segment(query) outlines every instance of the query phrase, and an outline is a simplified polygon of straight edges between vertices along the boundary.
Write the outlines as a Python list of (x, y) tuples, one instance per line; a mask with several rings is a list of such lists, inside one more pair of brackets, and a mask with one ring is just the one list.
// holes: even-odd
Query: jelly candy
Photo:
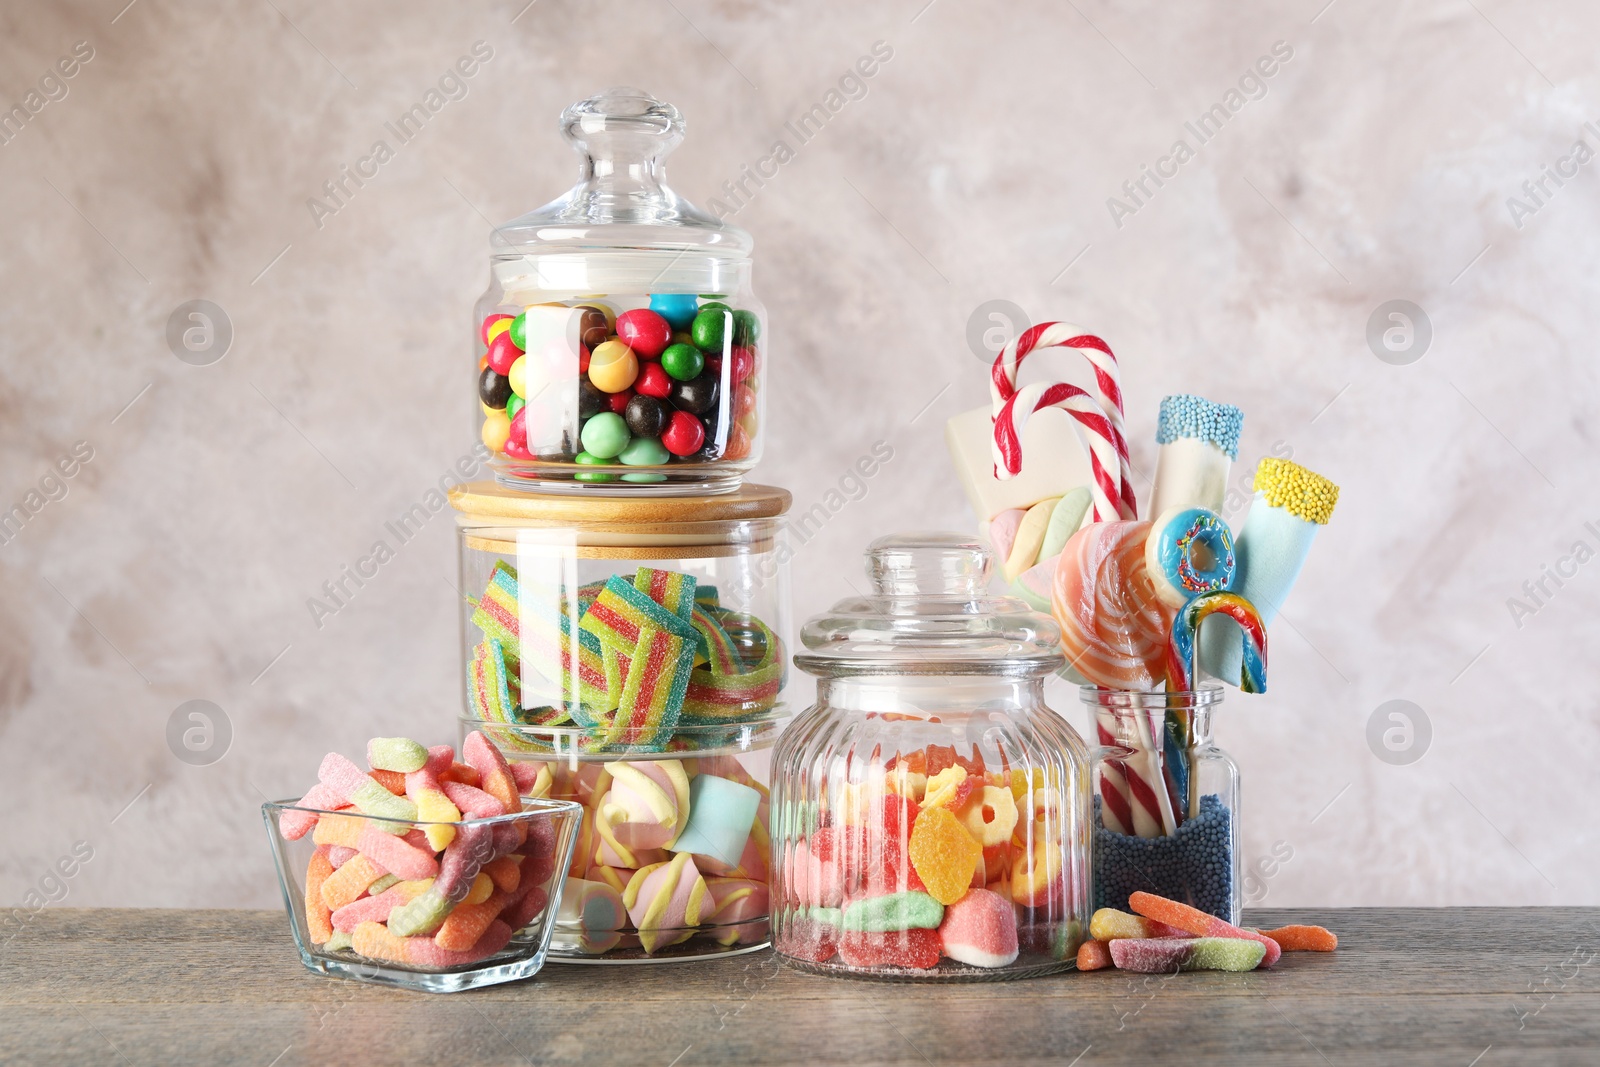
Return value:
[(967, 830), (983, 847), (998, 845), (1009, 840), (1017, 824), (1018, 814), (1014, 797), (1009, 787), (986, 785), (969, 799), (959, 814)]
[(850, 967), (865, 968), (886, 966), (926, 970), (937, 966), (940, 956), (940, 939), (937, 929), (914, 928), (880, 933), (846, 929), (838, 940), (838, 954)]
[(1148, 939), (1117, 939), (1110, 942), (1110, 951), (1113, 962), (1120, 969), (1144, 973), (1168, 973), (1180, 970), (1250, 971), (1262, 964), (1268, 950), (1263, 940), (1222, 937), (1203, 937), (1191, 939), (1170, 938)]
[(953, 765), (928, 778), (921, 803), (923, 807), (941, 807), (955, 810), (961, 808), (981, 783), (975, 776), (969, 775), (965, 768), (959, 765)]
[(1276, 941), (1283, 951), (1307, 951), (1330, 952), (1337, 948), (1337, 936), (1325, 928), (1313, 925), (1289, 925), (1272, 930), (1258, 931), (1264, 936)]
[(335, 872), (327, 853), (327, 846), (319, 846), (314, 852), (309, 862), (306, 876), (305, 897), (308, 931), (312, 944), (321, 944), (327, 941), (334, 931), (331, 922), (331, 910), (323, 899), (322, 891), (326, 882)]
[(381, 770), (405, 773), (421, 770), (427, 763), (429, 750), (417, 742), (408, 738), (374, 738), (369, 741), (367, 747), (367, 758), (370, 766), (376, 770)]
[(928, 889), (928, 893), (941, 904), (953, 904), (966, 894), (984, 850), (953, 813), (944, 808), (934, 807), (922, 811), (911, 832), (908, 850), (913, 867)]
[(1252, 939), (1265, 944), (1265, 954), (1260, 966), (1270, 967), (1278, 960), (1282, 948), (1275, 940), (1262, 934), (1245, 930), (1184, 904), (1144, 892), (1136, 892), (1130, 895), (1129, 904), (1132, 910), (1148, 918), (1156, 919), (1200, 937)]
[(984, 968), (1002, 968), (1015, 961), (1019, 953), (1016, 913), (1010, 901), (984, 889), (974, 889), (946, 908), (944, 917), (939, 929), (943, 954), (957, 961)]
[(1109, 908), (1101, 908), (1094, 912), (1090, 924), (1090, 937), (1100, 941), (1110, 941), (1116, 939), (1141, 939), (1175, 937), (1182, 938), (1193, 936), (1186, 931), (1155, 920)]
[(1079, 946), (1076, 961), (1077, 969), (1081, 971), (1092, 971), (1113, 967), (1113, 960), (1110, 951), (1109, 942), (1091, 939)]
[(928, 893), (909, 890), (901, 892), (863, 898), (851, 902), (843, 909), (843, 925), (846, 931), (864, 931), (876, 933), (922, 928), (935, 930), (943, 920), (945, 907)]

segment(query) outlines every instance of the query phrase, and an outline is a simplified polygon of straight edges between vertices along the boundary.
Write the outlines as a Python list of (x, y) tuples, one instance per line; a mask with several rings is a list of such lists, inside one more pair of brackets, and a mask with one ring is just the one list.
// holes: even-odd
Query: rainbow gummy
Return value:
[(697, 580), (694, 576), (669, 570), (639, 567), (634, 580), (634, 588), (686, 622), (691, 622), (694, 609)]
[(612, 643), (624, 650), (635, 649), (642, 638), (642, 630), (646, 627), (660, 630), (689, 642), (697, 642), (699, 634), (690, 623), (652, 599), (619, 576), (612, 576), (579, 625), (582, 629), (595, 635), (604, 643)]
[(606, 742), (642, 746), (664, 744), (671, 736), (681, 714), (693, 667), (693, 638), (655, 628), (647, 623), (640, 630), (615, 718), (606, 734)]
[(1271, 967), (1281, 955), (1281, 946), (1270, 937), (1237, 927), (1221, 919), (1176, 901), (1144, 892), (1135, 892), (1130, 895), (1129, 904), (1133, 911), (1148, 918), (1157, 920), (1200, 937), (1249, 939), (1261, 942), (1266, 946), (1266, 952), (1260, 966)]

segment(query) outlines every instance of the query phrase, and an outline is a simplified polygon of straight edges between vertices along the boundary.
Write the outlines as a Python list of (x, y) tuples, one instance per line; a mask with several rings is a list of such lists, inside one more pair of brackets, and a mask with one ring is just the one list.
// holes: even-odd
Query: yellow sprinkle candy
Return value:
[(1267, 505), (1283, 508), (1293, 515), (1307, 521), (1324, 525), (1329, 522), (1339, 494), (1339, 487), (1326, 478), (1287, 460), (1265, 456), (1258, 465), (1254, 479), (1254, 490), (1263, 493)]

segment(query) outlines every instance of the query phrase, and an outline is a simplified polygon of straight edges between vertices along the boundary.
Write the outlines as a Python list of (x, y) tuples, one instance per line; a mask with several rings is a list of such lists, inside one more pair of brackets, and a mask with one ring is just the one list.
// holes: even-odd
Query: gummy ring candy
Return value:
[(1156, 519), (1146, 543), (1146, 563), (1157, 597), (1174, 609), (1204, 593), (1227, 590), (1232, 583), (1237, 569), (1232, 535), (1227, 523), (1215, 512), (1202, 507), (1170, 508)]

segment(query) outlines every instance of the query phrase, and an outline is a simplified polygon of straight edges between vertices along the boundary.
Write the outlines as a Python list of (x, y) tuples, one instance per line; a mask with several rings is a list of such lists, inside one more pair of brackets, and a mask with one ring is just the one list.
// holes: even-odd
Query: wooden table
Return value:
[(786, 970), (767, 952), (724, 961), (635, 967), (550, 966), (529, 982), (446, 996), (417, 994), (313, 975), (301, 968), (281, 912), (45, 909), (0, 950), (0, 1064), (79, 1064), (423, 1065), (560, 1064), (689, 1067), (698, 1064), (1122, 1064), (1405, 1065), (1600, 1064), (1600, 908), (1256, 911), (1246, 921), (1264, 927), (1299, 921), (1330, 925), (1342, 938), (1336, 955), (1290, 954), (1270, 973), (1143, 976), (1111, 971), (996, 984), (892, 984), (818, 978)]

